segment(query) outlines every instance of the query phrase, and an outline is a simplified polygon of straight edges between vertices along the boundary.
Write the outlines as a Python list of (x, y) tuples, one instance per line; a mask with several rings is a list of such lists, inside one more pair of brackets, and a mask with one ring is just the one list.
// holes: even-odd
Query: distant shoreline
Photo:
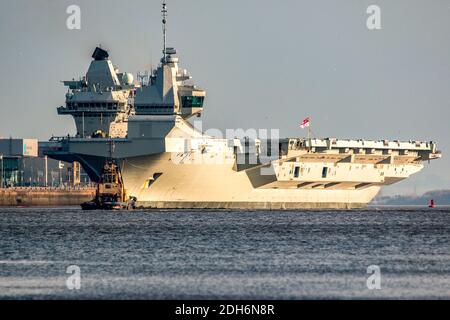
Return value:
[(421, 195), (406, 195), (384, 196), (379, 196), (374, 199), (370, 204), (371, 206), (376, 205), (399, 205), (422, 206), (427, 206), (430, 200), (433, 199), (435, 202), (436, 206), (450, 206), (450, 190), (433, 190), (425, 193)]

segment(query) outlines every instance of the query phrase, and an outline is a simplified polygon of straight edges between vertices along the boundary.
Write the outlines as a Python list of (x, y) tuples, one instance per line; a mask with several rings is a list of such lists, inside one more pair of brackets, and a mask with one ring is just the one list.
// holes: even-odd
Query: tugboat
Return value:
[(100, 182), (97, 184), (96, 195), (93, 200), (81, 204), (81, 208), (84, 210), (118, 210), (125, 209), (130, 210), (135, 208), (136, 198), (132, 197), (127, 201), (125, 201), (125, 191), (123, 182), (119, 167), (113, 160), (109, 159), (105, 163), (102, 170)]

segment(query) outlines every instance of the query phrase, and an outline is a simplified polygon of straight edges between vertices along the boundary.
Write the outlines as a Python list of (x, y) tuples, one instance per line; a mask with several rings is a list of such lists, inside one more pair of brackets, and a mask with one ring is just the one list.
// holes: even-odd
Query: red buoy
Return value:
[(429, 208), (435, 208), (435, 204), (434, 199), (431, 199), (429, 203)]

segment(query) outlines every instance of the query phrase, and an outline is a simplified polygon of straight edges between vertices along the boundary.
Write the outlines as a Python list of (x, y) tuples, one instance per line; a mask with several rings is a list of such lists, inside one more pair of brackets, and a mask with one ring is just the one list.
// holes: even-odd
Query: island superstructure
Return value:
[(77, 81), (65, 81), (68, 91), (65, 105), (58, 108), (58, 114), (74, 116), (77, 136), (58, 139), (48, 155), (55, 159), (80, 162), (93, 181), (99, 181), (101, 169), (113, 143), (114, 147), (113, 156), (120, 167), (127, 195), (137, 199), (136, 207), (153, 208), (217, 208), (250, 209), (361, 208), (373, 199), (382, 186), (398, 182), (421, 170), (424, 162), (441, 157), (434, 142), (409, 141), (325, 139), (308, 138), (256, 139), (228, 137), (219, 139), (206, 134), (191, 124), (190, 117), (202, 115), (206, 92), (194, 85), (187, 70), (180, 68), (176, 50), (166, 47), (167, 6), (163, 3), (163, 56), (158, 67), (146, 79), (137, 84), (130, 73), (118, 71), (109, 58), (108, 52), (96, 47), (91, 64), (85, 77)]

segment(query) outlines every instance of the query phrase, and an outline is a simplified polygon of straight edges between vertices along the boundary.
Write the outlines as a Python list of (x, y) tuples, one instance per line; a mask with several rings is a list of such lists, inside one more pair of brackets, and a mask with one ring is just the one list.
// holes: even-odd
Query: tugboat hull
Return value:
[(82, 210), (87, 210), (85, 211), (92, 210), (120, 210), (127, 209), (129, 210), (134, 208), (134, 206), (132, 206), (127, 203), (97, 203), (94, 201), (90, 201), (82, 204), (81, 205)]

